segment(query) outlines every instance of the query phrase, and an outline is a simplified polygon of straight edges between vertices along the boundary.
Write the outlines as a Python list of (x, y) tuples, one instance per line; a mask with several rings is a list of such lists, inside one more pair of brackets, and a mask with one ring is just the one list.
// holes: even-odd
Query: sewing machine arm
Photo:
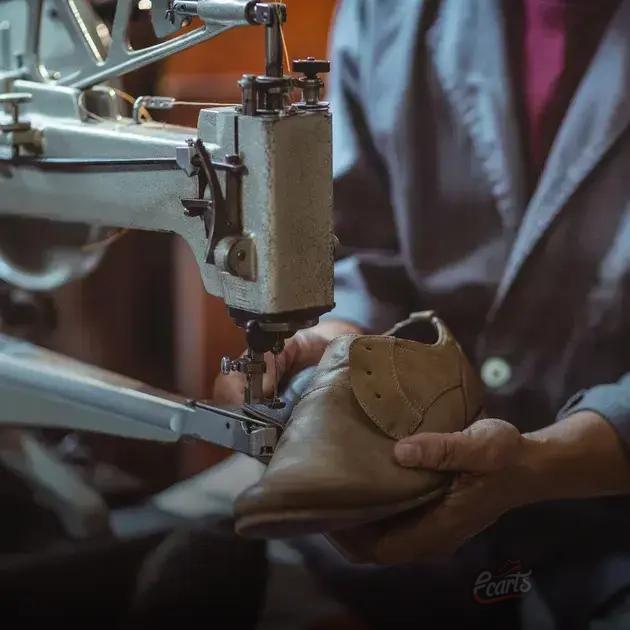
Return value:
[(0, 426), (28, 426), (103, 433), (121, 437), (168, 442), (175, 442), (184, 437), (195, 438), (228, 448), (264, 460), (272, 454), (282, 426), (280, 422), (264, 421), (247, 415), (241, 408), (217, 407), (202, 401), (191, 400), (155, 389), (138, 381), (87, 365), (14, 338), (0, 335), (0, 400), (2, 404)]
[[(262, 386), (266, 352), (280, 353), (285, 340), (298, 330), (316, 324), (319, 316), (333, 308), (333, 271), (331, 119), (327, 103), (319, 100), (323, 83), (319, 75), (328, 71), (329, 63), (309, 58), (292, 64), (299, 77), (284, 75), (282, 29), (287, 9), (283, 3), (248, 0), (153, 0), (152, 20), (157, 36), (172, 35), (195, 18), (203, 25), (142, 50), (132, 50), (126, 31), (134, 5), (130, 0), (119, 0), (108, 47), (104, 42), (104, 26), (90, 17), (93, 13), (85, 0), (52, 0), (59, 20), (73, 43), (74, 63), (64, 72), (45, 66), (39, 45), (45, 2), (25, 2), (28, 29), (23, 55), (12, 55), (12, 23), (0, 22), (0, 216), (9, 220), (35, 219), (98, 230), (114, 228), (170, 232), (181, 236), (192, 249), (206, 292), (222, 298), (235, 322), (245, 330), (247, 352), (242, 358), (222, 360), (223, 372), (238, 371), (246, 376), (245, 403), (241, 410), (222, 409), (153, 390), (143, 385), (5, 338), (0, 338), (0, 423), (90, 430), (131, 437), (171, 441), (190, 435), (264, 458), (272, 452), (280, 426), (274, 419), (284, 402), (266, 398)], [(147, 121), (142, 111), (171, 107), (174, 97), (140, 97), (130, 118), (121, 117), (115, 92), (103, 83), (231, 28), (250, 24), (264, 30), (265, 72), (261, 75), (242, 75), (240, 104), (201, 109), (196, 129)], [(25, 268), (11, 256), (31, 247), (28, 241), (21, 248), (8, 231), (0, 234), (0, 279), (25, 291), (49, 291), (93, 270), (104, 251), (97, 240), (68, 246), (62, 241), (35, 253), (36, 268)]]

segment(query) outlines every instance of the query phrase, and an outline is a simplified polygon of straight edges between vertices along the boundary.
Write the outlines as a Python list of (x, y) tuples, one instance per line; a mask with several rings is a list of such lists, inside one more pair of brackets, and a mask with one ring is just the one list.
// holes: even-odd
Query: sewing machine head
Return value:
[[(11, 10), (1, 11), (0, 47), (0, 214), (18, 223), (26, 219), (50, 220), (64, 226), (31, 266), (10, 253), (16, 250), (10, 222), (0, 229), (0, 279), (28, 290), (49, 290), (88, 272), (99, 262), (103, 248), (87, 246), (97, 231), (114, 227), (176, 232), (193, 249), (206, 290), (224, 300), (233, 319), (247, 331), (248, 353), (238, 361), (224, 360), (222, 369), (244, 371), (248, 379), (246, 403), (264, 403), (262, 395), (263, 352), (281, 350), (285, 339), (301, 328), (313, 325), (321, 314), (333, 308), (333, 253), (330, 113), (320, 98), (320, 73), (328, 71), (328, 63), (310, 58), (292, 64), (300, 78), (284, 75), (282, 25), (288, 16), (282, 3), (247, 0), (153, 0), (152, 19), (156, 36), (172, 38), (143, 50), (131, 50), (126, 31), (135, 2), (119, 0), (111, 33), (98, 21), (86, 0), (0, 0), (7, 9), (18, 7), (26, 19), (24, 41), (18, 44)], [(238, 26), (255, 25), (264, 30), (264, 74), (243, 76), (240, 82), (242, 101), (238, 106), (201, 109), (196, 130), (144, 121), (142, 112), (173, 107), (175, 98), (142, 96), (135, 104), (132, 119), (120, 118), (115, 92), (105, 84), (111, 79)], [(52, 5), (55, 10), (55, 26), (72, 45), (65, 67), (50, 67), (42, 57), (39, 37)], [(196, 17), (202, 26), (172, 36)], [(294, 91), (302, 93), (299, 102), (290, 102)], [(28, 250), (28, 242), (16, 249)]]

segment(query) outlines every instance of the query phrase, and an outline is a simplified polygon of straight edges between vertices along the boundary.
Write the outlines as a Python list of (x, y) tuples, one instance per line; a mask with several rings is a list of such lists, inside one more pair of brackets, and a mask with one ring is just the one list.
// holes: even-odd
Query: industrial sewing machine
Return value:
[[(135, 1), (118, 0), (111, 33), (85, 0), (0, 0), (0, 279), (27, 291), (47, 291), (88, 273), (99, 263), (105, 247), (98, 244), (105, 229), (124, 228), (174, 232), (186, 240), (194, 253), (206, 291), (223, 299), (234, 321), (246, 331), (248, 350), (240, 359), (223, 359), (222, 370), (244, 372), (247, 382), (243, 408), (223, 408), (158, 391), (127, 378), (87, 366), (7, 336), (0, 336), (0, 424), (62, 428), (163, 441), (193, 436), (264, 459), (271, 455), (281, 430), (282, 400), (263, 398), (264, 352), (280, 352), (285, 340), (301, 328), (312, 326), (333, 304), (333, 261), (331, 153), (331, 120), (327, 104), (320, 101), (321, 73), (328, 71), (328, 63), (310, 58), (294, 62), (293, 69), (300, 77), (285, 75), (281, 28), (287, 17), (285, 4), (252, 0), (152, 0), (151, 17), (155, 34), (164, 40), (146, 49), (132, 50), (127, 32)], [(146, 108), (171, 108), (174, 98), (142, 97), (135, 102), (132, 118), (121, 118), (117, 96), (108, 83), (124, 74), (234, 28), (247, 25), (264, 30), (265, 74), (242, 76), (240, 106), (201, 109), (197, 129), (144, 121)], [(26, 219), (45, 219), (57, 228), (43, 251), (28, 240), (13, 243), (11, 225)], [(292, 104), (287, 96), (295, 89), (302, 99)], [(202, 26), (182, 30), (196, 17)], [(44, 31), (55, 44), (42, 42)]]

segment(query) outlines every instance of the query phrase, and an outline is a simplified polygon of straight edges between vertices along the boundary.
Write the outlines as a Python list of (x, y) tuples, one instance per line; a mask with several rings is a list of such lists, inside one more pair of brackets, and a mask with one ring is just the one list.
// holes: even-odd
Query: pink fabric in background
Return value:
[(530, 162), (534, 173), (540, 174), (557, 130), (581, 79), (598, 45), (607, 24), (619, 4), (619, 0), (523, 0), (522, 83)]

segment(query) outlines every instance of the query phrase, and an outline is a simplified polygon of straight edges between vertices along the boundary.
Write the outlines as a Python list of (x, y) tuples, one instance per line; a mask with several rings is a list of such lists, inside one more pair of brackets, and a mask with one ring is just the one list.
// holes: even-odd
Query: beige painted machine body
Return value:
[[(146, 49), (133, 50), (127, 38), (127, 28), (136, 4), (133, 0), (118, 0), (111, 35), (86, 0), (0, 0), (0, 281), (27, 291), (48, 291), (90, 272), (98, 265), (105, 248), (97, 244), (112, 227), (176, 233), (192, 248), (206, 292), (222, 298), (235, 320), (246, 329), (248, 352), (235, 362), (225, 358), (221, 369), (243, 371), (247, 378), (243, 408), (222, 408), (157, 391), (124, 377), (100, 371), (6, 337), (0, 337), (0, 423), (69, 428), (166, 441), (190, 435), (265, 459), (272, 453), (281, 427), (275, 415), (283, 401), (263, 397), (264, 351), (279, 352), (285, 339), (300, 328), (312, 325), (333, 306), (333, 271), (331, 119), (327, 104), (318, 100), (322, 83), (317, 74), (329, 71), (327, 61), (300, 60), (300, 79), (285, 75), (282, 63), (281, 27), (287, 16), (283, 3), (251, 0), (153, 0), (152, 21), (158, 36), (176, 35)], [(264, 29), (265, 75), (243, 75), (243, 106), (201, 110), (197, 129), (142, 121), (138, 101), (131, 119), (120, 117), (116, 94), (106, 83), (119, 76), (237, 26), (259, 25)], [(52, 238), (35, 252), (29, 238), (19, 241), (10, 227), (26, 220), (57, 225)], [(145, 105), (165, 109), (175, 100), (163, 97), (143, 97)], [(294, 87), (303, 91), (302, 102), (289, 105), (288, 94)], [(203, 26), (175, 34), (195, 16)], [(52, 34), (53, 43), (40, 41), (43, 33)]]

